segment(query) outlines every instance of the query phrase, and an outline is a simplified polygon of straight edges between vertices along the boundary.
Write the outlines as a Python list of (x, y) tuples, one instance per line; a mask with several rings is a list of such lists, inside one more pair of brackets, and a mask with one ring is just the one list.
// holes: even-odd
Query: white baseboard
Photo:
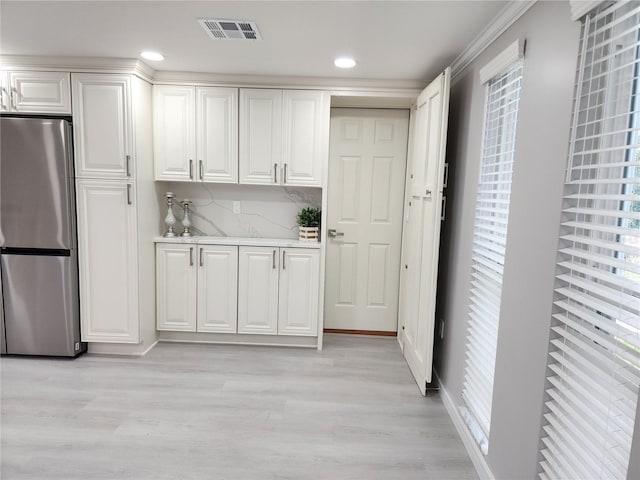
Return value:
[(233, 345), (237, 344), (258, 346), (262, 345), (273, 346), (284, 346), (310, 348), (318, 348), (318, 337), (312, 336), (267, 335), (199, 332), (159, 331), (159, 341), (164, 342), (216, 344), (226, 344)]
[(434, 372), (438, 382), (440, 395), (442, 402), (450, 417), (456, 429), (475, 468), (477, 473), (481, 480), (496, 480), (488, 465), (485, 458), (463, 419), (459, 413), (459, 409), (442, 383), (438, 375)]
[(158, 344), (158, 339), (145, 349), (143, 344), (120, 344), (100, 343), (90, 342), (88, 345), (88, 354), (105, 355), (137, 356), (141, 357), (144, 356)]

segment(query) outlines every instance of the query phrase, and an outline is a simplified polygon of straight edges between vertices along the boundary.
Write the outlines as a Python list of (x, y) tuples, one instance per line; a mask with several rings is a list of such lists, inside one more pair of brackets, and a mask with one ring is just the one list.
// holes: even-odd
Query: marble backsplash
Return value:
[[(321, 208), (322, 190), (318, 188), (301, 188), (274, 186), (242, 185), (204, 183), (167, 182), (157, 184), (160, 195), (159, 200), (163, 217), (160, 221), (164, 227), (164, 215), (167, 211), (164, 193), (171, 190), (176, 196), (176, 203), (186, 198), (192, 201), (191, 209), (192, 231), (197, 235), (241, 237), (285, 238), (298, 238), (296, 216), (300, 209), (310, 206)], [(173, 210), (178, 222), (183, 218), (181, 205), (175, 205)], [(240, 202), (241, 213), (234, 213), (234, 202)], [(179, 223), (176, 226), (176, 231), (183, 231)]]

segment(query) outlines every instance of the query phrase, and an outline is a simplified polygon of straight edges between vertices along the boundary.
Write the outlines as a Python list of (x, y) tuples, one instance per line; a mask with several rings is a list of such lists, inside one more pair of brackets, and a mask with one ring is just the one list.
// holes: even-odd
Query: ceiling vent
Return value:
[(203, 19), (198, 19), (198, 21), (213, 40), (262, 40), (259, 32), (256, 23), (251, 21), (237, 20)]

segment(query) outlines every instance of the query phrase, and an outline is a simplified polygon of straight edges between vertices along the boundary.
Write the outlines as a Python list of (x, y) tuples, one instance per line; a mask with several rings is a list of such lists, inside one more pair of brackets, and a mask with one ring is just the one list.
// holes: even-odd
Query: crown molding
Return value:
[(109, 73), (132, 74), (151, 83), (156, 72), (146, 64), (136, 59), (121, 58), (57, 56), (33, 56), (11, 55), (0, 55), (0, 68), (7, 70), (36, 71), (40, 70), (94, 73)]
[(335, 96), (366, 96), (404, 99), (411, 98), (415, 99), (424, 86), (420, 80), (394, 80), (347, 78), (313, 77), (215, 74), (213, 73), (189, 72), (157, 71), (138, 59), (102, 57), (0, 55), (0, 67), (4, 70), (37, 71), (63, 71), (68, 72), (133, 74), (152, 84), (210, 86), (302, 89), (328, 90)]
[(510, 1), (497, 15), (492, 21), (462, 52), (452, 63), (452, 83), (456, 82), (467, 67), (494, 41), (535, 4), (537, 0)]
[(312, 89), (335, 90), (343, 92), (361, 91), (380, 92), (396, 91), (413, 93), (424, 88), (424, 84), (419, 80), (394, 80), (351, 78), (319, 77), (285, 76), (205, 73), (197, 72), (156, 71), (153, 81), (154, 84), (188, 84), (198, 86), (215, 85), (220, 86), (284, 88), (295, 89)]

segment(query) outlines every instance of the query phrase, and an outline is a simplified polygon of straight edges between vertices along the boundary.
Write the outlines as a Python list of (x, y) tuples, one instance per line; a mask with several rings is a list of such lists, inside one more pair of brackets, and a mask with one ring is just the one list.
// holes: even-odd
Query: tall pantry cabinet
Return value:
[[(72, 74), (73, 121), (74, 129), (76, 189), (78, 220), (78, 242), (82, 339), (87, 342), (141, 344), (141, 352), (150, 347), (156, 341), (153, 238), (157, 233), (160, 212), (153, 177), (151, 118), (151, 84), (133, 75), (97, 74)], [(90, 350), (101, 351), (98, 344), (90, 344)]]

